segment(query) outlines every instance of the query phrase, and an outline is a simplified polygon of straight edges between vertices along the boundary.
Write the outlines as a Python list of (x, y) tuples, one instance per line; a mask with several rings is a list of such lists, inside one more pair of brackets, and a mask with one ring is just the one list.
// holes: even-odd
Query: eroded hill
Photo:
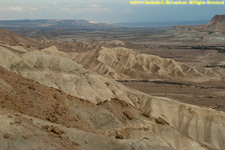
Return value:
[(103, 70), (107, 67), (115, 72), (122, 77), (132, 77), (128, 70), (133, 70), (137, 74), (136, 79), (140, 77), (141, 72), (146, 75), (150, 74), (156, 77), (174, 77), (178, 78), (180, 74), (185, 78), (192, 77), (202, 79), (210, 79), (219, 80), (218, 75), (213, 73), (209, 70), (200, 70), (174, 61), (170, 59), (163, 59), (155, 56), (139, 54), (131, 50), (124, 48), (115, 48), (113, 49), (105, 48), (89, 51), (81, 54), (77, 53), (67, 53), (60, 51), (55, 47), (41, 50), (34, 48), (34, 49), (20, 48), (5, 43), (0, 46), (0, 123), (0, 145), (2, 149), (79, 149), (93, 150), (94, 149), (120, 150), (141, 149), (146, 150), (150, 149), (165, 150), (178, 150), (182, 149), (191, 150), (196, 149), (201, 150), (224, 149), (225, 145), (225, 116), (224, 112), (214, 110), (210, 108), (204, 108), (186, 104), (167, 98), (155, 97), (127, 87), (112, 79), (113, 75), (102, 73), (95, 66), (102, 66)]
[(94, 71), (102, 75), (118, 80), (149, 80), (153, 79), (166, 80), (182, 80), (197, 81), (199, 82), (212, 79), (219, 80), (220, 77), (215, 74), (211, 70), (203, 68), (196, 68), (177, 62), (172, 59), (161, 58), (157, 56), (137, 53), (130, 49), (125, 48), (121, 47), (113, 48), (111, 49), (102, 47), (100, 50), (92, 50), (85, 53), (72, 54), (69, 56), (77, 62)]
[(184, 148), (188, 150), (197, 149), (223, 149), (225, 139), (223, 126), (225, 117), (223, 112), (219, 112), (212, 110), (184, 104), (173, 101), (169, 99), (153, 97), (140, 93), (143, 97), (139, 101), (140, 105), (131, 106), (130, 104), (122, 100), (116, 99), (100, 104), (98, 106), (78, 98), (73, 97), (58, 90), (41, 85), (31, 80), (26, 79), (0, 68), (0, 78), (1, 84), (0, 91), (1, 95), (0, 106), (1, 124), (0, 133), (1, 149), (41, 149), (45, 148), (50, 149), (128, 149), (134, 148), (149, 149), (149, 148), (163, 150), (182, 149)]

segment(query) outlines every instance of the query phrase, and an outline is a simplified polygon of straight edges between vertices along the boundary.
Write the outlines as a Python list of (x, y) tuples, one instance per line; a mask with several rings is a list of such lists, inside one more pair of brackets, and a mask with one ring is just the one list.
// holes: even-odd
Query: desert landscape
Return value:
[(147, 150), (225, 150), (225, 34), (225, 15), (215, 15), (209, 22), (203, 25), (183, 25), (160, 27), (129, 27), (116, 24), (92, 23), (88, 21), (74, 20), (24, 20), (0, 21), (0, 137), (0, 150), (7, 150)]

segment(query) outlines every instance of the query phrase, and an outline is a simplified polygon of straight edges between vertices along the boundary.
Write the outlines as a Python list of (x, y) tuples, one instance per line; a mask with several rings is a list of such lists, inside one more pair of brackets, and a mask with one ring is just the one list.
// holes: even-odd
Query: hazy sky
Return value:
[(208, 5), (206, 6), (177, 5), (130, 5), (130, 0), (36, 0), (38, 1), (30, 0), (0, 0), (0, 19), (6, 19), (10, 20), (21, 19), (79, 19), (100, 22), (106, 22), (110, 23), (121, 22), (137, 22), (160, 21), (172, 21), (195, 20), (207, 20), (211, 19), (214, 15), (219, 14), (225, 14), (225, 5)]

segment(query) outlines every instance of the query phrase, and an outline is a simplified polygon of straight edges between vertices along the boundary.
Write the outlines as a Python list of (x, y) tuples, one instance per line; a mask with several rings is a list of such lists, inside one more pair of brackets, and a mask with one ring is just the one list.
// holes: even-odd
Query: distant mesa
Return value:
[(92, 21), (80, 20), (61, 20), (45, 19), (41, 19), (39, 20), (0, 20), (0, 26), (1, 28), (12, 29), (25, 29), (23, 28), (30, 29), (40, 29), (46, 28), (69, 29), (83, 29), (81, 30), (90, 29), (107, 29), (118, 28), (121, 26), (112, 24), (104, 23), (100, 23)]
[(215, 15), (211, 20), (211, 22), (225, 22), (225, 15)]
[(211, 20), (210, 22), (204, 25), (188, 26), (175, 26), (173, 27), (177, 29), (181, 29), (196, 30), (202, 32), (210, 32), (214, 33), (216, 32), (221, 34), (225, 33), (225, 15), (215, 15)]

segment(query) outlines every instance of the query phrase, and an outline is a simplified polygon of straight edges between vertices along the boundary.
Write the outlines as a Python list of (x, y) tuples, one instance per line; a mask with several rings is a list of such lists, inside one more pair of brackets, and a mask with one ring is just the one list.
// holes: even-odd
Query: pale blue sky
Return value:
[(121, 22), (138, 22), (161, 21), (176, 21), (199, 20), (210, 20), (214, 15), (219, 14), (225, 14), (225, 5), (209, 5), (205, 6), (177, 5), (130, 5), (128, 0), (40, 0), (36, 1), (30, 0), (0, 0), (0, 19), (14, 20), (21, 19), (80, 19), (99, 22), (106, 22), (110, 23)]

